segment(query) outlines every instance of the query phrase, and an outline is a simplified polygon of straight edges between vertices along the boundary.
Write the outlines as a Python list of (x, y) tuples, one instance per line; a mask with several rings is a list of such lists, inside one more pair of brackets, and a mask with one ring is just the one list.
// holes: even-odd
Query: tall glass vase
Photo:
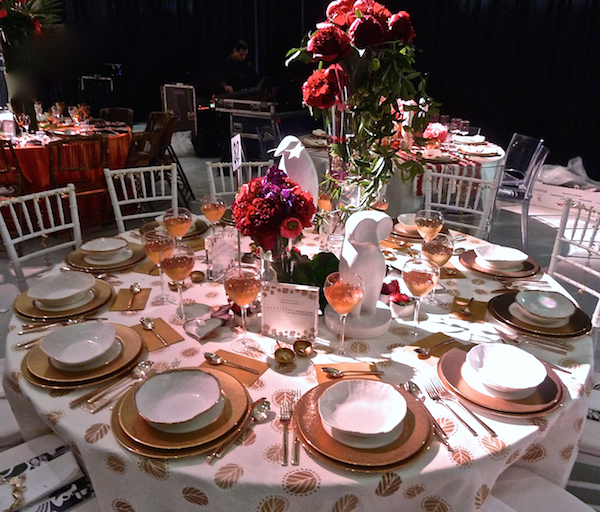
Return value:
[(283, 237), (278, 235), (274, 247), (270, 250), (265, 250), (261, 248), (261, 277), (262, 281), (268, 281), (289, 282), (291, 277), (291, 259), (288, 249), (289, 243), (289, 239)]
[(350, 141), (353, 135), (352, 126), (352, 114), (334, 104), (330, 109), (325, 118), (326, 129), (329, 152), (329, 167), (328, 171), (329, 175), (339, 181), (343, 181), (346, 177), (348, 172), (348, 165), (351, 154), (351, 150)]

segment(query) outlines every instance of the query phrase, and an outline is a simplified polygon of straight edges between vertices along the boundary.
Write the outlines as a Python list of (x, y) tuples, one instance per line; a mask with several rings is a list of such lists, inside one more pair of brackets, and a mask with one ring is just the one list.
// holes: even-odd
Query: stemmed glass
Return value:
[(186, 208), (179, 207), (175, 208), (171, 208), (166, 211), (163, 216), (163, 220), (166, 228), (177, 240), (181, 240), (184, 235), (188, 232), (192, 225), (193, 219), (192, 213)]
[[(440, 233), (432, 238), (425, 240), (422, 246), (422, 255), (428, 260), (438, 265), (441, 269), (449, 260), (453, 254), (454, 250), (454, 241), (451, 235)], [(438, 303), (435, 298), (435, 287), (428, 301), (429, 304), (438, 305)]]
[(175, 247), (175, 240), (167, 230), (161, 227), (158, 227), (147, 230), (142, 230), (142, 242), (144, 250), (149, 259), (155, 263), (159, 270), (161, 293), (155, 300), (156, 305), (164, 305), (170, 303), (174, 303), (174, 298), (172, 295), (165, 293), (164, 280), (164, 272), (161, 265), (161, 255), (168, 256), (172, 253)]
[(437, 264), (425, 259), (417, 257), (406, 261), (402, 271), (402, 277), (407, 287), (413, 296), (417, 298), (414, 311), (414, 319), (415, 324), (419, 323), (419, 314), (421, 298), (426, 295), (435, 288), (439, 280), (440, 274), (440, 268)]
[(415, 217), (415, 223), (418, 233), (426, 240), (435, 237), (442, 229), (444, 220), (442, 212), (434, 210), (426, 210), (428, 209), (418, 211)]
[(176, 282), (179, 294), (179, 307), (177, 311), (177, 316), (180, 321), (185, 321), (186, 319), (184, 308), (182, 290), (183, 281), (188, 277), (194, 268), (195, 258), (194, 251), (188, 245), (181, 243), (176, 243), (171, 254), (161, 253), (161, 267), (171, 280)]
[(200, 203), (201, 211), (210, 222), (215, 227), (223, 216), (226, 210), (226, 205), (224, 201), (221, 197), (214, 195), (208, 195), (201, 198)]
[(24, 135), (28, 133), (31, 122), (31, 119), (29, 115), (25, 114), (21, 113), (23, 114), (18, 114), (16, 118), (17, 123), (21, 130), (22, 135)]
[(324, 286), (324, 294), (329, 304), (332, 308), (340, 317), (340, 343), (337, 351), (337, 355), (345, 355), (344, 338), (346, 318), (349, 313), (356, 307), (363, 297), (364, 291), (364, 283), (362, 279), (359, 275), (348, 272), (341, 273), (335, 272), (327, 276)]
[(226, 272), (224, 285), (225, 291), (230, 298), (240, 307), (241, 311), (243, 333), (242, 337), (235, 340), (232, 344), (232, 348), (235, 352), (246, 354), (261, 350), (259, 345), (254, 341), (250, 340), (247, 336), (246, 319), (248, 306), (255, 300), (262, 287), (260, 272), (257, 268), (249, 265), (240, 265), (229, 268)]

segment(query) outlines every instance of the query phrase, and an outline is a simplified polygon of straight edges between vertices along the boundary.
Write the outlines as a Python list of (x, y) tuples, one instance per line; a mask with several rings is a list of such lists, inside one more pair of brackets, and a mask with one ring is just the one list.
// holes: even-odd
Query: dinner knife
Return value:
[(109, 318), (100, 317), (88, 318), (78, 317), (78, 318), (47, 324), (39, 325), (41, 324), (26, 324), (22, 326), (22, 330), (17, 333), (20, 335), (27, 334), (37, 332), (41, 332), (51, 328), (70, 325), (92, 321), (105, 321)]

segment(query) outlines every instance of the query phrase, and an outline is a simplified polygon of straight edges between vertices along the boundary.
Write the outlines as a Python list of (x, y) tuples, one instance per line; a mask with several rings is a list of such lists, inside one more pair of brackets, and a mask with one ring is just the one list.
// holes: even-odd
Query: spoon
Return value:
[(207, 462), (209, 463), (215, 458), (221, 458), (229, 447), (239, 438), (250, 425), (264, 421), (268, 416), (270, 409), (270, 403), (267, 399), (263, 397), (252, 404), (252, 409), (249, 416), (236, 431), (235, 435), (234, 435), (219, 446), (206, 458)]
[(327, 374), (328, 377), (333, 378), (341, 378), (348, 373), (357, 374), (383, 375), (385, 373), (381, 371), (359, 370), (344, 370), (344, 371), (331, 367), (322, 367), (320, 370)]
[(62, 272), (79, 272), (90, 273), (94, 274), (94, 277), (98, 279), (104, 279), (108, 277), (117, 277), (112, 274), (109, 274), (105, 272), (96, 273), (91, 270), (87, 269), (76, 269), (68, 267), (65, 266), (60, 268), (61, 273)]
[(213, 365), (220, 365), (224, 364), (239, 368), (244, 370), (256, 374), (260, 373), (255, 369), (251, 368), (232, 362), (226, 360), (215, 353), (209, 352), (205, 352), (203, 355), (208, 362)]
[(167, 348), (168, 344), (164, 338), (154, 329), (154, 321), (147, 317), (142, 317), (140, 320), (141, 325), (147, 330), (152, 331), (155, 335), (163, 344)]
[(308, 357), (312, 357), (315, 352), (313, 345), (310, 341), (303, 339), (299, 339), (294, 342), (293, 348), (296, 354), (300, 356)]
[(417, 347), (413, 350), (417, 355), (418, 359), (423, 359), (421, 360), (428, 359), (431, 355), (431, 350), (439, 346), (456, 341), (456, 338), (451, 338), (435, 344), (427, 348)]
[(277, 362), (281, 364), (289, 364), (295, 357), (294, 351), (286, 347), (282, 347), (280, 343), (276, 339), (276, 342), (279, 348), (275, 351), (274, 356)]
[(475, 298), (471, 297), (465, 307), (460, 310), (460, 313), (466, 316), (471, 315), (472, 311), (471, 312), (470, 306)]
[(136, 294), (140, 293), (141, 289), (141, 285), (139, 283), (135, 282), (130, 285), (129, 289), (131, 293), (131, 296), (126, 309), (130, 310), (132, 307), (133, 301)]

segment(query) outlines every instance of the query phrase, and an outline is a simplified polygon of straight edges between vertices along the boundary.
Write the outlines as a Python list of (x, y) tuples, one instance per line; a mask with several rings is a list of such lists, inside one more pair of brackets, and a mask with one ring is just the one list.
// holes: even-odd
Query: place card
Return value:
[(150, 288), (142, 288), (141, 291), (133, 296), (132, 304), (130, 308), (127, 307), (132, 296), (132, 292), (127, 288), (119, 290), (112, 304), (109, 309), (111, 311), (138, 311), (144, 309), (148, 300), (151, 290)]
[(226, 226), (204, 239), (205, 247), (211, 262), (212, 280), (216, 281), (223, 276), (226, 270), (234, 264), (236, 260), (237, 242), (237, 237), (238, 231), (234, 227)]
[[(184, 337), (177, 332), (161, 318), (154, 318), (154, 328), (163, 338), (168, 345), (170, 345), (184, 340)], [(148, 352), (165, 348), (165, 346), (155, 333), (144, 328), (140, 323), (131, 327), (142, 337), (148, 351)]]
[(215, 353), (226, 361), (248, 367), (257, 371), (259, 373), (254, 373), (225, 363), (217, 366), (211, 364), (207, 361), (204, 361), (199, 368), (207, 368), (218, 369), (234, 377), (247, 387), (251, 386), (270, 366), (268, 363), (223, 350), (217, 350)]
[(297, 285), (274, 282), (263, 283), (263, 289), (261, 295), (262, 331), (263, 335), (277, 338), (281, 337), (295, 339), (302, 337), (313, 341), (317, 335), (318, 312), (319, 306), (319, 288), (314, 286)]

